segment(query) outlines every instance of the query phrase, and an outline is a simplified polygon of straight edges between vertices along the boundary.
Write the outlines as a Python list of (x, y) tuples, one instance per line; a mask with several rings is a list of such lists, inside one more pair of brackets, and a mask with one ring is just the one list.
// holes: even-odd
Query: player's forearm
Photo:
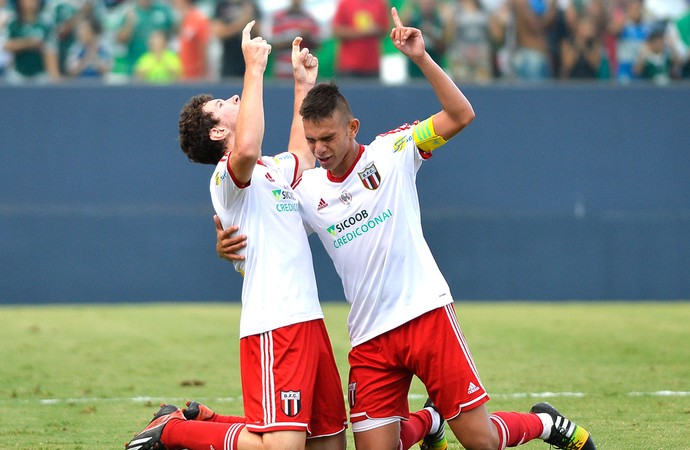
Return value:
[(301, 113), (299, 113), (303, 100), (309, 91), (315, 84), (305, 81), (295, 82), (295, 96), (293, 108), (293, 118), (291, 126), (290, 137), (288, 149), (298, 157), (299, 161), (299, 165), (302, 170), (315, 167), (315, 158), (308, 145), (305, 137)]
[(455, 83), (439, 65), (425, 51), (424, 55), (413, 62), (418, 66), (431, 86), (442, 107), (442, 111), (435, 116), (434, 124), (437, 134), (448, 140), (467, 126), (474, 119), (475, 114), (469, 101)]
[(264, 132), (263, 82), (263, 71), (258, 68), (249, 66), (245, 73), (241, 104), (237, 118), (235, 146), (233, 150), (233, 156), (238, 159), (242, 160), (247, 167), (253, 168), (253, 165), (261, 155), (261, 148)]

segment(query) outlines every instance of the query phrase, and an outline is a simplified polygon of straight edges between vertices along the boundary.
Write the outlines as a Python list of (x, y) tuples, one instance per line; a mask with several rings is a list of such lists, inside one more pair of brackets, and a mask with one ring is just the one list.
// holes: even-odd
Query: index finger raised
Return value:
[(392, 7), (391, 10), (393, 21), (396, 27), (400, 27), (400, 28), (404, 27), (400, 18), (397, 11), (396, 7)]
[(299, 52), (300, 50), (300, 46), (302, 41), (302, 37), (298, 36), (296, 37), (295, 37), (292, 43), (292, 46), (293, 52)]
[(243, 42), (247, 42), (251, 39), (250, 36), (251, 29), (252, 29), (255, 23), (255, 20), (252, 20), (245, 26), (242, 32), (242, 40)]

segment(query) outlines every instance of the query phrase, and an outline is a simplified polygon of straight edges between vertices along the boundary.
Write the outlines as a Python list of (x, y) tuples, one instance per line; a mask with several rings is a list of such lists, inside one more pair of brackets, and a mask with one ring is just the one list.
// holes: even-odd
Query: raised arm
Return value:
[(261, 148), (264, 132), (263, 79), (268, 57), (271, 47), (266, 40), (260, 37), (250, 38), (250, 33), (255, 21), (251, 21), (245, 27), (242, 33), (242, 50), (246, 66), (241, 101), (237, 118), (235, 143), (229, 158), (229, 165), (235, 180), (239, 183), (249, 183), (254, 167), (261, 155)]
[(404, 54), (414, 63), (418, 66), (433, 89), (435, 94), (442, 106), (442, 110), (433, 116), (433, 125), (435, 134), (446, 140), (450, 139), (465, 128), (476, 117), (470, 103), (458, 87), (439, 65), (434, 61), (426, 51), (421, 31), (415, 28), (404, 26), (394, 6), (391, 11), (395, 27), (391, 32), (390, 36), (396, 48)]
[(299, 112), (303, 99), (309, 91), (315, 84), (318, 73), (318, 59), (306, 48), (300, 49), (300, 45), (302, 41), (302, 37), (296, 37), (292, 43), (292, 60), (295, 85), (293, 118), (291, 128), (288, 146), (288, 150), (296, 155), (299, 160), (299, 172), (297, 175), (298, 178), (304, 170), (315, 167), (315, 158), (310, 149), (305, 138), (302, 120), (302, 117)]

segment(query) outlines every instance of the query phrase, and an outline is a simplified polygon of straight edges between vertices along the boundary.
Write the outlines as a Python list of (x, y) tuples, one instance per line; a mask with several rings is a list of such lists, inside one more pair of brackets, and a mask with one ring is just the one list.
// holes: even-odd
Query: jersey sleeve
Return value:
[(265, 157), (261, 159), (265, 164), (274, 166), (285, 178), (289, 182), (292, 187), (297, 180), (297, 175), (299, 167), (299, 160), (295, 154), (288, 152), (284, 152), (271, 157)]
[(418, 146), (416, 135), (416, 128), (419, 122), (415, 121), (412, 125), (406, 123), (395, 129), (379, 135), (375, 140), (381, 142), (381, 145), (375, 146), (382, 151), (392, 153), (392, 157), (397, 160), (399, 165), (413, 169), (417, 171), (423, 161), (431, 157), (433, 154), (422, 149)]
[[(242, 195), (245, 190), (251, 183), (251, 181), (244, 186), (238, 186), (231, 173), (227, 161), (229, 156), (225, 155), (220, 161), (213, 173), (210, 184), (211, 196), (217, 213), (222, 209), (230, 209), (230, 205), (234, 202), (237, 197)], [(223, 223), (224, 226), (234, 225)]]

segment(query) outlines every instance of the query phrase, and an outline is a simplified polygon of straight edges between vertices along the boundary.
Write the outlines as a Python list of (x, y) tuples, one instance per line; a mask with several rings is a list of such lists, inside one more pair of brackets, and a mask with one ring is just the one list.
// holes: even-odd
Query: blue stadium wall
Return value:
[[(467, 87), (466, 92), (478, 115), (474, 123), (424, 164), (417, 177), (426, 237), (457, 299), (502, 300), (690, 299), (690, 89), (687, 85), (662, 88), (642, 86)], [(221, 97), (239, 92), (240, 85), (159, 87), (66, 85), (50, 87), (0, 87), (0, 303), (187, 301), (238, 300), (242, 278), (215, 255), (215, 237), (207, 185), (212, 167), (189, 163), (176, 142), (178, 110), (191, 95), (205, 91)], [(439, 109), (428, 86), (388, 87), (346, 84), (341, 86), (363, 124), (359, 137), (362, 143), (399, 124), (425, 118)], [(284, 150), (289, 127), (292, 93), (289, 85), (271, 85), (266, 88), (266, 154)], [(343, 300), (341, 285), (320, 243), (312, 239), (321, 297), (326, 300)]]

